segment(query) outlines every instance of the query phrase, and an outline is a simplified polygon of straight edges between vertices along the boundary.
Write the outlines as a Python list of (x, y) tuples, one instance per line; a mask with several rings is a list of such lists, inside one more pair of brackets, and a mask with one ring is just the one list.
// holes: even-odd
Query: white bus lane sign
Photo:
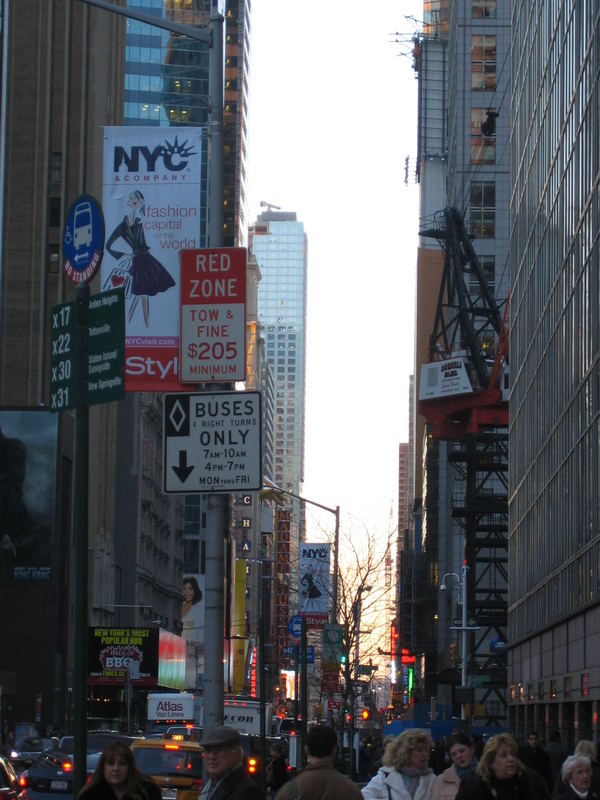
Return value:
[(262, 488), (261, 392), (216, 392), (197, 394), (166, 394), (163, 407), (163, 428), (164, 434), (163, 451), (163, 488), (166, 493), (202, 493), (256, 491)]
[(217, 248), (209, 249), (183, 250), (180, 256), (180, 283), (181, 301), (180, 324), (180, 382), (206, 383), (244, 381), (246, 374), (245, 356), (246, 352), (246, 272), (247, 248)]

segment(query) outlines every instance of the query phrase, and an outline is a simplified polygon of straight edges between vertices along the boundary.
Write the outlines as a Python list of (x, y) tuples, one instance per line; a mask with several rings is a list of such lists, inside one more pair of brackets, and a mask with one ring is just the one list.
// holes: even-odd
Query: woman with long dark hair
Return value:
[(117, 741), (108, 745), (102, 753), (96, 768), (88, 783), (83, 787), (77, 796), (77, 800), (161, 800), (161, 792), (157, 785), (148, 777), (141, 773), (136, 764), (129, 746), (125, 742)]
[(474, 772), (478, 762), (473, 753), (473, 746), (470, 738), (466, 734), (456, 733), (448, 738), (446, 748), (452, 762), (451, 766), (438, 775), (432, 789), (431, 800), (454, 800), (463, 779)]
[(188, 641), (195, 641), (199, 642), (203, 640), (204, 609), (201, 603), (203, 596), (202, 591), (195, 576), (191, 575), (183, 577), (182, 590), (182, 635)]

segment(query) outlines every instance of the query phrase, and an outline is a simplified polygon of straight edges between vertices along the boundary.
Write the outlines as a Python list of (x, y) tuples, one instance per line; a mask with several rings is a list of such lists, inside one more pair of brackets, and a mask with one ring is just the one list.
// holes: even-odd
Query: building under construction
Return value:
[[(424, 2), (424, 28), (414, 41), (413, 64), (419, 85), (418, 149), (415, 178), (419, 182), (421, 227), (417, 266), (414, 392), (410, 425), (414, 494), (410, 525), (401, 538), (399, 558), (399, 593), (398, 622), (400, 645), (418, 656), (411, 698), (404, 692), (403, 715), (416, 717), (421, 703), (425, 721), (463, 715), (468, 723), (483, 726), (505, 725), (507, 574), (507, 351), (503, 348), (508, 277), (509, 168), (508, 164), (510, 4), (504, 1), (473, 3)], [(464, 681), (461, 637), (467, 636), (467, 667)], [(466, 583), (467, 610), (463, 614), (463, 579)]]

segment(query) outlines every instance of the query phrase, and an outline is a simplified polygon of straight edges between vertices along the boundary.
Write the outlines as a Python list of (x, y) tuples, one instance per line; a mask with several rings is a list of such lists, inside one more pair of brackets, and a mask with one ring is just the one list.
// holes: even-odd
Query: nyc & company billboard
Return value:
[(202, 129), (193, 127), (125, 127), (104, 128), (103, 201), (106, 235), (101, 281), (104, 290), (123, 286), (126, 298), (125, 387), (127, 391), (165, 391), (182, 390), (179, 381), (180, 274), (179, 259), (180, 250), (197, 248), (202, 245), (200, 216)]
[(299, 580), (300, 584), (299, 599), (299, 614), (305, 618), (307, 628), (322, 627), (328, 621), (330, 593), (330, 545), (321, 543), (300, 543)]

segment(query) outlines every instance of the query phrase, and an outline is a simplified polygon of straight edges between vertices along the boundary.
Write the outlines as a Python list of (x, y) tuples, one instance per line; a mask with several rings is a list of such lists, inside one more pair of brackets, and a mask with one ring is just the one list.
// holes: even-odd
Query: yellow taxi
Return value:
[(137, 765), (141, 772), (152, 778), (161, 790), (163, 800), (197, 800), (202, 788), (202, 748), (196, 741), (144, 739), (138, 739), (131, 743), (131, 749)]

